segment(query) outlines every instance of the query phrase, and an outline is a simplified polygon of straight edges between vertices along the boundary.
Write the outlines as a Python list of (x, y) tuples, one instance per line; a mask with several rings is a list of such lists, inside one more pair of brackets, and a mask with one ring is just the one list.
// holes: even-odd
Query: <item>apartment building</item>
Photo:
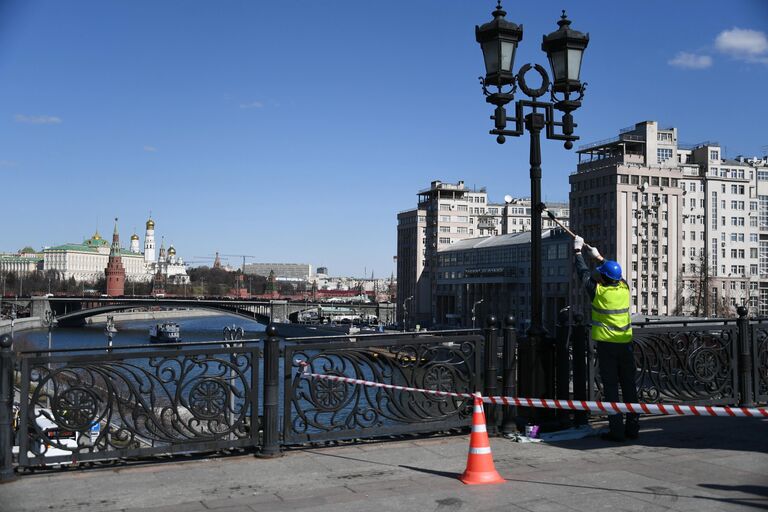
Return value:
[[(677, 128), (660, 128), (655, 121), (645, 121), (620, 131), (618, 136), (580, 147), (577, 171), (570, 176), (571, 226), (589, 242), (597, 246), (605, 257), (614, 258), (623, 266), (632, 294), (632, 312), (649, 315), (729, 316), (735, 314), (735, 306), (746, 304), (753, 314), (766, 314), (767, 301), (760, 298), (761, 290), (768, 285), (768, 197), (762, 189), (768, 187), (767, 159), (726, 159), (718, 143), (710, 141), (689, 145), (679, 143)], [(761, 251), (766, 253), (761, 267)]]
[(452, 184), (434, 180), (427, 189), (420, 190), (417, 195), (417, 208), (398, 213), (397, 273), (398, 277), (398, 318), (408, 320), (409, 325), (435, 325), (436, 296), (431, 292), (437, 287), (436, 274), (430, 271), (436, 267), (436, 256), (439, 249), (461, 240), (494, 231), (486, 218), (488, 201), (485, 187), (478, 190), (468, 188), (463, 181)]
[[(531, 230), (531, 211), (532, 207), (530, 198), (513, 198), (510, 196), (505, 196), (505, 203), (500, 210), (502, 212), (501, 219), (501, 234), (516, 233), (523, 232)], [(570, 209), (568, 203), (550, 203), (545, 206), (557, 217), (559, 222), (566, 226), (569, 226)], [(556, 223), (546, 215), (542, 219), (542, 229), (552, 229), (558, 227)]]
[[(475, 189), (467, 187), (463, 180), (453, 184), (435, 180), (427, 188), (417, 192), (417, 208), (398, 213), (397, 277), (398, 281), (398, 319), (408, 318), (410, 325), (433, 325), (444, 322), (445, 318), (438, 318), (438, 282), (437, 272), (429, 272), (438, 265), (437, 257), (439, 252), (463, 240), (521, 232), (530, 231), (531, 199), (513, 199), (507, 195), (504, 204), (489, 203), (486, 188)], [(553, 203), (548, 207), (564, 224), (568, 226), (569, 205), (562, 203)], [(544, 228), (555, 227), (554, 221), (545, 217), (542, 222)]]

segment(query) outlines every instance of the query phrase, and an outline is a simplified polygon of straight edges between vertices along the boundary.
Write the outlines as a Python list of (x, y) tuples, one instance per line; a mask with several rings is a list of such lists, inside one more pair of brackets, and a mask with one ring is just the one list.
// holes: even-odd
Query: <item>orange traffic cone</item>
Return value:
[(486, 428), (486, 423), (481, 395), (476, 392), (474, 403), (474, 409), (471, 434), (470, 439), (470, 444), (466, 468), (460, 479), (464, 484), (487, 484), (504, 483), (505, 481), (496, 470), (494, 464)]

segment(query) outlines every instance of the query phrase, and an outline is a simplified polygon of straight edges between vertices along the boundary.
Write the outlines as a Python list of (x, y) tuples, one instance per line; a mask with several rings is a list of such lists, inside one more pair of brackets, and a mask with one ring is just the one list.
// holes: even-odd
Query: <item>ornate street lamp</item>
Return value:
[[(570, 28), (571, 22), (563, 11), (557, 30), (543, 37), (542, 47), (550, 63), (553, 81), (540, 64), (524, 64), (516, 74), (513, 70), (515, 52), (523, 34), (522, 27), (505, 19), (506, 13), (498, 0), (492, 21), (476, 28), (476, 39), (483, 51), (486, 73), (480, 80), (486, 101), (494, 106), (494, 129), (490, 130), (499, 144), (503, 144), (508, 136), (522, 136), (526, 130), (530, 135), (530, 174), (532, 203), (531, 289), (531, 325), (527, 332), (532, 354), (537, 354), (547, 333), (542, 323), (541, 220), (544, 206), (541, 202), (541, 156), (540, 139), (542, 129), (548, 139), (564, 141), (564, 148), (571, 149), (578, 138), (575, 134), (572, 112), (580, 107), (586, 85), (579, 80), (583, 54), (589, 42), (589, 36)], [(531, 99), (519, 99), (514, 102), (514, 115), (508, 118), (506, 106), (514, 101), (518, 88)], [(541, 83), (538, 88), (530, 87), (526, 77), (531, 70), (540, 75)], [(549, 92), (549, 101), (539, 99)], [(558, 121), (555, 110), (561, 113)]]
[(476, 28), (476, 39), (481, 45), (485, 61), (486, 73), (484, 84), (500, 86), (514, 83), (513, 66), (517, 45), (522, 39), (523, 28), (505, 19), (506, 12), (502, 10), (499, 2), (496, 9), (493, 13), (494, 19), (490, 22)]

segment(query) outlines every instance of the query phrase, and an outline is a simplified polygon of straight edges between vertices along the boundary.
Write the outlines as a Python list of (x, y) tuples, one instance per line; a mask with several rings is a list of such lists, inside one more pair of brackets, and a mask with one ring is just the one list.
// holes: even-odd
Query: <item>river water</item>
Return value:
[[(149, 344), (149, 328), (153, 325), (165, 321), (179, 323), (183, 342), (222, 340), (224, 327), (241, 327), (245, 332), (245, 339), (262, 338), (266, 326), (247, 319), (226, 315), (180, 318), (157, 320), (130, 320), (124, 321), (116, 320), (117, 333), (113, 335), (113, 346)], [(90, 348), (107, 347), (107, 340), (103, 323), (76, 328), (53, 328), (51, 335), (52, 349)], [(48, 329), (36, 329), (15, 333), (14, 344), (16, 350), (46, 349), (48, 344)]]

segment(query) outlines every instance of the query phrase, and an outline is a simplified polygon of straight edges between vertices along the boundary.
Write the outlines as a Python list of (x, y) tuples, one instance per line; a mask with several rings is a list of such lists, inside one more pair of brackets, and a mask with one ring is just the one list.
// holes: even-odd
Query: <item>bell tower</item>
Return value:
[(144, 258), (145, 264), (151, 264), (156, 261), (155, 254), (155, 224), (151, 217), (151, 213), (149, 218), (146, 223), (146, 228), (144, 246)]

